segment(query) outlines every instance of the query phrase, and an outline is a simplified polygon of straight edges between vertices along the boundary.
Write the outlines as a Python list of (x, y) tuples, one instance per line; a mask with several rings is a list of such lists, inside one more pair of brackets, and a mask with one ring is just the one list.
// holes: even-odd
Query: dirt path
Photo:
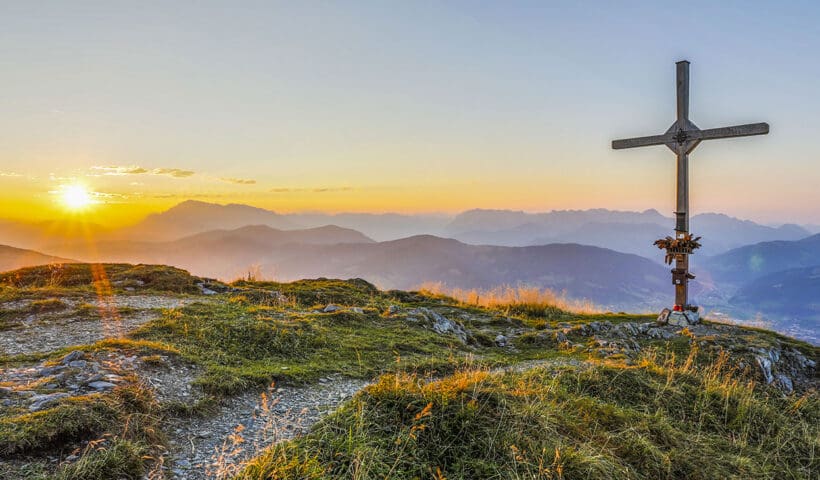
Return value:
[(171, 457), (174, 463), (169, 468), (169, 478), (199, 480), (209, 478), (228, 478), (239, 470), (244, 462), (256, 456), (269, 446), (308, 431), (312, 425), (367, 385), (366, 381), (335, 377), (323, 379), (317, 384), (306, 387), (292, 387), (274, 388), (262, 393), (248, 393), (227, 399), (216, 414), (201, 418), (185, 418), (173, 419), (168, 425), (166, 431), (171, 437)]

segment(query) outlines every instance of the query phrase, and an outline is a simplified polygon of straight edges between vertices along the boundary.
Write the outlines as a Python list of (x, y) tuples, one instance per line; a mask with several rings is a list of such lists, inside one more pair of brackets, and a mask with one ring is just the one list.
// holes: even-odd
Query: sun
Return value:
[(67, 185), (62, 188), (60, 194), (62, 204), (68, 209), (74, 211), (84, 210), (92, 204), (94, 203), (93, 197), (89, 191), (85, 186), (78, 184)]

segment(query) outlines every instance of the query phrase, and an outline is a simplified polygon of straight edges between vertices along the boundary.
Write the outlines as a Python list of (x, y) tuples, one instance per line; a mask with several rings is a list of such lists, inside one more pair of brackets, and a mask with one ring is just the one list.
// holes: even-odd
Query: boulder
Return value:
[(672, 311), (668, 316), (667, 323), (671, 325), (682, 327), (689, 327), (687, 326), (698, 324), (700, 320), (700, 316), (697, 312), (689, 311)]
[(449, 319), (431, 309), (422, 307), (417, 310), (432, 322), (432, 329), (437, 333), (442, 334), (453, 333), (463, 343), (467, 342), (468, 333), (460, 323)]

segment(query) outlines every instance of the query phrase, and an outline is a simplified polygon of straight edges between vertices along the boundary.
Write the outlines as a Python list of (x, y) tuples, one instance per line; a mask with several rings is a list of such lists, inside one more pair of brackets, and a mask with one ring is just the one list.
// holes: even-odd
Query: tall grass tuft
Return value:
[(566, 292), (557, 293), (551, 289), (522, 285), (516, 287), (505, 285), (486, 290), (449, 288), (440, 282), (426, 282), (420, 286), (419, 290), (423, 293), (433, 296), (445, 296), (453, 298), (463, 305), (503, 310), (511, 314), (527, 315), (533, 317), (559, 317), (567, 313), (584, 314), (601, 313), (601, 309), (597, 308), (591, 301), (571, 299), (567, 297)]

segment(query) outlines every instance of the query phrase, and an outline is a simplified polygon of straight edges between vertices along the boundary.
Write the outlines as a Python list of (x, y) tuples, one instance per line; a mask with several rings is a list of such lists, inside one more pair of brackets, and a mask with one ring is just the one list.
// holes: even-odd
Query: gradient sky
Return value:
[(609, 143), (613, 138), (661, 133), (674, 121), (674, 61), (691, 60), (691, 118), (701, 128), (765, 121), (772, 125), (769, 136), (701, 143), (692, 158), (692, 212), (717, 211), (765, 222), (820, 223), (820, 167), (817, 136), (820, 107), (820, 4), (816, 2), (423, 2), (203, 2), (109, 2), (0, 2), (0, 217), (38, 219), (62, 215), (55, 191), (77, 181), (98, 193), (99, 203), (86, 213), (102, 224), (122, 224), (190, 197), (219, 203), (240, 202), (278, 210), (453, 212), (475, 207), (538, 210), (597, 207), (674, 211), (674, 155), (664, 147), (613, 152)]

